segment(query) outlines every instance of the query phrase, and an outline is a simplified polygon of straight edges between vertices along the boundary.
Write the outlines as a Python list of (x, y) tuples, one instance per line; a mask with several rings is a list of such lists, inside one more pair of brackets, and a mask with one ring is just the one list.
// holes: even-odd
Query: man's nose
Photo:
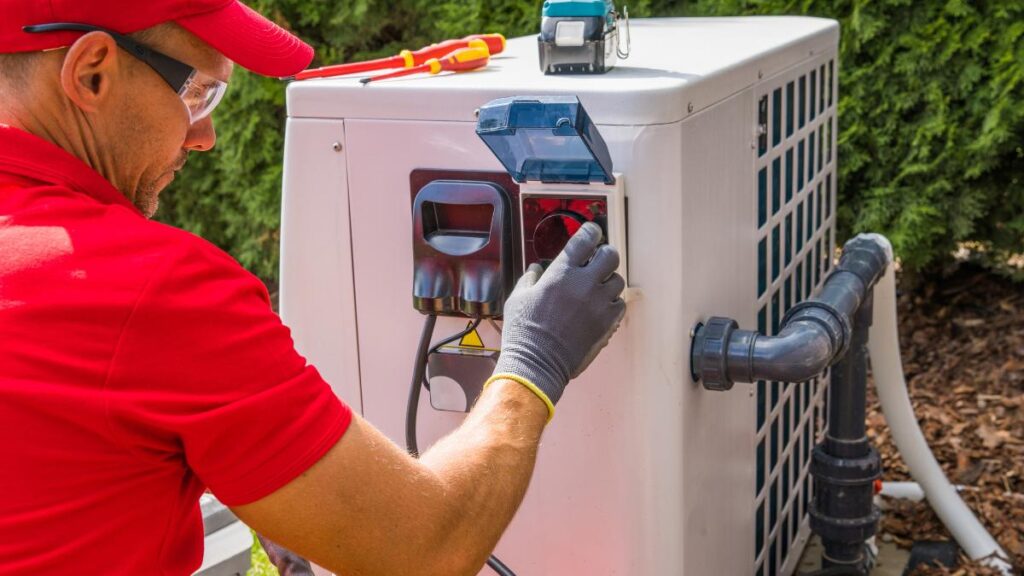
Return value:
[(207, 151), (213, 148), (216, 142), (216, 133), (211, 115), (191, 125), (187, 133), (183, 148), (187, 150), (200, 152)]

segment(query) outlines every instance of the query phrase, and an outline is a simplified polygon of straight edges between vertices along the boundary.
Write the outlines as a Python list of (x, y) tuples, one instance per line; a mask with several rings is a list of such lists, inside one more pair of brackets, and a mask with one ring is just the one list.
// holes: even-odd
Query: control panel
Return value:
[(568, 240), (585, 222), (592, 221), (602, 227), (606, 242), (617, 248), (621, 259), (618, 273), (628, 282), (628, 275), (625, 217), (626, 207), (622, 178), (618, 176), (613, 184), (551, 184), (528, 182), (521, 184), (519, 194), (521, 221), (520, 237), (523, 269), (535, 262), (545, 266), (559, 254)]

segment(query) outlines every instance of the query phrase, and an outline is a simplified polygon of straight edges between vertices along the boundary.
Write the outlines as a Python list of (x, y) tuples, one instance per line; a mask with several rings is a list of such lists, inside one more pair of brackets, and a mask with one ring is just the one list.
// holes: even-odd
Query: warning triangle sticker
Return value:
[[(483, 349), (485, 346), (479, 334), (476, 329), (463, 336), (459, 343), (459, 347), (472, 348), (476, 348)], [(472, 326), (472, 322), (467, 324), (467, 329)]]

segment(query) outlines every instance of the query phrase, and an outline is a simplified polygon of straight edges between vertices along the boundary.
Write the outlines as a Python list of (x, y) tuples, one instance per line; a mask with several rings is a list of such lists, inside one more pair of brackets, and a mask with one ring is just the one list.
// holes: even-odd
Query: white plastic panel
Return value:
[[(587, 373), (569, 388), (547, 432), (530, 493), (496, 552), (519, 573), (657, 574), (673, 572), (678, 567), (683, 516), (678, 497), (683, 478), (682, 423), (678, 415), (684, 374), (678, 347), (686, 331), (680, 325), (664, 321), (663, 314), (679, 305), (673, 296), (665, 308), (641, 298), (631, 305), (620, 331)], [(412, 261), (409, 172), (420, 167), (501, 170), (500, 165), (476, 136), (473, 123), (439, 123), (346, 121), (350, 173), (353, 243), (365, 416), (394, 440), (402, 442), (407, 388), (422, 318), (411, 306)], [(655, 157), (655, 150), (679, 156), (678, 126), (634, 129), (601, 127), (617, 164), (627, 171), (634, 161)], [(635, 213), (642, 222), (678, 222), (681, 200), (679, 173), (646, 170), (633, 180), (649, 201)], [(680, 262), (670, 266), (654, 251), (630, 266), (638, 282), (647, 277), (657, 295), (677, 295), (682, 281)], [(425, 447), (462, 422), (463, 415), (432, 410), (425, 394), (420, 403), (420, 446)], [(436, 332), (438, 338), (464, 328), (464, 320), (441, 318)], [(667, 244), (678, 246), (680, 229), (674, 225), (648, 227), (662, 235)], [(499, 337), (485, 324), (480, 332), (486, 346), (497, 346)], [(675, 414), (655, 417), (647, 414), (654, 407)], [(675, 267), (675, 277), (663, 277)]]
[(806, 17), (770, 17), (646, 19), (631, 19), (632, 40), (629, 59), (618, 62), (610, 73), (599, 75), (544, 75), (539, 67), (536, 35), (509, 40), (506, 52), (493, 58), (485, 70), (454, 75), (418, 76), (364, 85), (355, 77), (312, 80), (292, 83), (288, 89), (288, 112), (290, 117), (473, 121), (473, 109), (495, 98), (518, 94), (578, 94), (594, 121), (603, 125), (646, 125), (671, 123), (685, 118), (756, 85), (761, 79), (773, 76), (800, 60), (834, 48), (840, 31), (836, 21)]
[(355, 317), (356, 312), (351, 253), (351, 239), (344, 122), (337, 120), (289, 119), (286, 132), (284, 182), (282, 203), (280, 313), (284, 322), (291, 328), (297, 349), (317, 368), (339, 396), (356, 409), (361, 409), (359, 369), (359, 351)]
[(682, 123), (680, 160), (684, 183), (680, 191), (683, 205), (678, 244), (666, 244), (655, 239), (631, 234), (631, 244), (653, 251), (671, 251), (681, 264), (682, 288), (678, 295), (663, 294), (657, 304), (674, 298), (679, 300), (679, 310), (665, 318), (680, 325), (675, 344), (684, 372), (682, 403), (672, 410), (660, 408), (658, 418), (678, 417), (683, 428), (685, 472), (682, 485), (661, 488), (680, 491), (684, 505), (683, 554), (681, 568), (671, 574), (751, 574), (753, 558), (751, 547), (744, 543), (753, 541), (753, 502), (750, 496), (753, 479), (753, 427), (750, 417), (752, 402), (749, 385), (738, 384), (730, 393), (708, 392), (690, 378), (690, 329), (711, 315), (728, 315), (747, 327), (754, 321), (748, 288), (755, 278), (753, 254), (746, 248), (754, 235), (749, 223), (753, 215), (748, 197), (753, 168), (750, 150), (754, 97), (749, 90)]

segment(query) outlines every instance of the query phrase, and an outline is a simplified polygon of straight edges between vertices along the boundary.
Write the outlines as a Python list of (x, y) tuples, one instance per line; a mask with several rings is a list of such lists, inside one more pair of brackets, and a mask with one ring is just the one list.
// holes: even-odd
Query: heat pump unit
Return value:
[[(629, 288), (626, 318), (611, 342), (585, 374), (571, 383), (544, 437), (530, 492), (494, 553), (520, 575), (790, 575), (808, 539), (808, 510), (814, 488), (808, 473), (811, 449), (825, 428), (829, 374), (801, 384), (761, 382), (714, 393), (693, 382), (690, 367), (691, 330), (710, 315), (724, 315), (772, 335), (789, 308), (814, 294), (829, 272), (835, 247), (836, 189), (837, 22), (805, 17), (632, 20), (630, 56), (605, 75), (544, 75), (539, 67), (537, 37), (517, 38), (482, 71), (369, 83), (342, 77), (292, 83), (288, 91), (282, 230), (280, 311), (299, 348), (346, 402), (395, 441), (403, 444), (408, 387), (423, 316), (414, 306), (414, 200), (425, 188), (455, 182), (503, 193), (509, 210), (512, 274), (540, 255), (542, 210), (578, 210), (587, 219), (600, 217), (625, 257)], [(538, 106), (577, 101), (608, 149), (606, 181), (551, 181), (542, 168), (520, 182), (478, 134), (480, 119), (496, 101)], [(418, 436), (421, 450), (463, 422), (473, 387), (452, 390), (439, 379), (420, 399)], [(500, 349), (499, 324), (483, 322), (470, 339), (452, 343), (449, 353), (488, 357)], [(437, 338), (466, 329), (468, 318), (448, 314), (437, 321)], [(433, 227), (465, 215), (433, 197)]]

